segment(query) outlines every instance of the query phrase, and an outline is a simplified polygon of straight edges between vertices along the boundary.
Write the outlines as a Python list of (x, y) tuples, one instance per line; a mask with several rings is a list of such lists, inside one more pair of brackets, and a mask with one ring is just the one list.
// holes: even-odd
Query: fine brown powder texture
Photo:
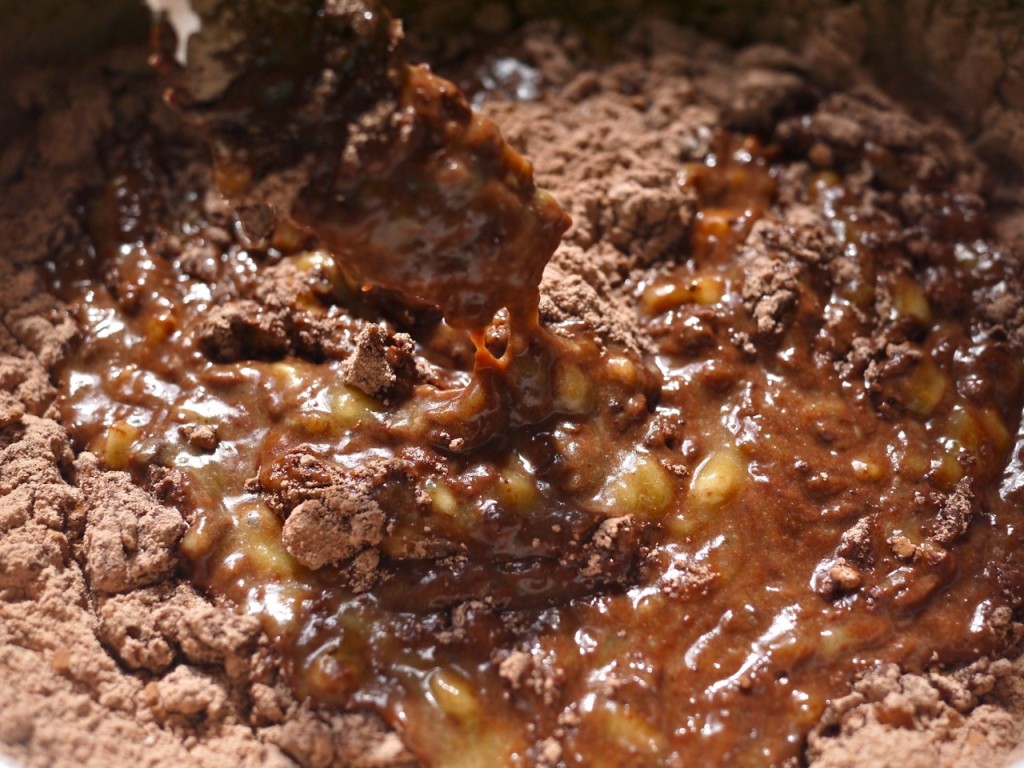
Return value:
[[(411, 763), (400, 741), (373, 716), (326, 712), (293, 697), (257, 622), (203, 596), (187, 583), (176, 548), (186, 524), (173, 506), (174, 476), (155, 484), (157, 497), (138, 489), (124, 473), (108, 472), (89, 453), (75, 456), (56, 415), (50, 372), (74, 341), (75, 322), (46, 290), (41, 265), (82, 242), (81, 196), (103, 184), (96, 149), (131, 111), (158, 109), (139, 54), (119, 54), (68, 78), (63, 72), (36, 72), (18, 81), (15, 98), (36, 124), (0, 153), (0, 439), (0, 691), (0, 751), (31, 766), (379, 766)], [(667, 23), (637, 24), (627, 40), (630, 54), (598, 67), (585, 55), (583, 39), (555, 23), (534, 24), (509, 51), (537, 77), (544, 95), (528, 102), (491, 96), (482, 103), (512, 143), (535, 162), (539, 181), (567, 207), (575, 222), (544, 278), (541, 313), (548, 324), (587, 327), (599, 338), (641, 351), (649, 346), (616, 288), (684, 242), (697, 201), (675, 180), (680, 162), (705, 156), (719, 126), (758, 131), (775, 124), (814, 95), (799, 60), (783, 50), (764, 46), (735, 53)], [(907, 676), (891, 666), (867, 673), (830, 707), (808, 741), (807, 760), (818, 768), (869, 765), (944, 766), (995, 765), (1008, 758), (1024, 733), (1024, 658), (978, 661), (962, 669)], [(959, 139), (941, 124), (916, 122), (872, 88), (829, 96), (818, 104), (814, 128), (819, 156), (868, 139), (947, 164), (965, 190), (981, 193), (983, 170)], [(755, 227), (740, 256), (750, 264), (744, 294), (763, 334), (775, 333), (793, 304), (794, 270), (827, 267), (830, 242), (810, 239), (818, 230), (795, 205), (786, 228)], [(286, 546), (312, 568), (352, 555), (380, 539), (381, 510), (349, 503), (360, 495), (340, 483), (315, 493), (285, 488), (299, 502), (285, 527)], [(211, 346), (230, 358), (231, 345), (216, 342), (228, 329), (257, 348), (331, 344), (331, 328), (301, 328), (282, 315), (274, 295), (289, 288), (288, 274), (247, 306), (227, 305), (209, 319)], [(379, 397), (422, 374), (410, 366), (408, 340), (371, 330), (356, 340), (348, 375), (355, 386)], [(1021, 292), (1007, 285), (985, 309), (1013, 335), (1022, 332)], [(522, 653), (502, 662), (502, 675), (518, 686), (550, 685)], [(900, 354), (865, 339), (845, 363), (882, 369)], [(958, 488), (935, 535), (956, 538), (967, 488)], [(372, 583), (373, 562), (362, 562), (353, 582)], [(194, 433), (196, 445), (215, 445), (216, 433)], [(804, 182), (795, 178), (780, 182), (780, 198)], [(855, 561), (857, 531), (851, 530), (848, 555)], [(189, 258), (202, 271), (205, 255), (198, 251)], [(701, 588), (698, 573), (682, 588)], [(767, 252), (786, 252), (786, 261), (773, 260)], [(1010, 635), (1019, 628), (1003, 616)]]
[(924, 676), (903, 674), (893, 665), (869, 673), (855, 684), (851, 693), (834, 701), (810, 738), (807, 753), (810, 763), (818, 768), (850, 768), (867, 765), (904, 765), (913, 768), (961, 765), (1001, 765), (1022, 754), (1016, 747), (1024, 734), (1024, 680), (1024, 659), (990, 661), (984, 659), (951, 673), (934, 672)]

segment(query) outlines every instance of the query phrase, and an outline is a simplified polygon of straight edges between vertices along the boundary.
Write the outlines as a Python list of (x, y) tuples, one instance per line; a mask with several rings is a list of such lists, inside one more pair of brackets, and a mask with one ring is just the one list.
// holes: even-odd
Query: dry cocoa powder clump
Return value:
[(929, 768), (936, 765), (1003, 765), (1024, 753), (1016, 749), (1024, 736), (1024, 687), (1022, 683), (1023, 661), (1019, 659), (991, 661), (985, 658), (953, 673), (933, 673), (924, 676), (902, 674), (898, 668), (891, 665), (863, 676), (848, 695), (833, 701), (809, 741), (808, 756), (815, 768), (853, 768), (857, 766), (905, 765), (909, 768)]
[(347, 383), (372, 396), (384, 396), (401, 384), (401, 389), (407, 389), (419, 377), (414, 355), (414, 340), (406, 333), (388, 334), (386, 330), (377, 324), (369, 324), (354, 338), (355, 350), (345, 361), (341, 372)]

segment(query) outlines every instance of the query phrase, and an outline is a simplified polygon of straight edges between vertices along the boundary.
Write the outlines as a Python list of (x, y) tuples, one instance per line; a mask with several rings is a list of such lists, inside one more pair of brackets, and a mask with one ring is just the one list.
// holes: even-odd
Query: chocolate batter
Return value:
[[(569, 207), (576, 223), (549, 270), (539, 310), (566, 367), (552, 372), (555, 412), (517, 422), (467, 451), (456, 435), (444, 445), (424, 415), (444, 392), (464, 391), (481, 348), (500, 361), (510, 338), (502, 314), (476, 341), (422, 306), (396, 306), (387, 291), (353, 291), (339, 262), (300, 232), (281, 226), (262, 244), (231, 228), (230, 211), (208, 194), (201, 147), (133, 114), (118, 121), (117, 145), (104, 150), (108, 183), (85, 207), (88, 234), (52, 283), (78, 310), (82, 340), (61, 368), (62, 414), (76, 440), (183, 512), (190, 526), (182, 545), (193, 580), (256, 615), (283, 655), (293, 688), (321, 702), (380, 712), (416, 754), (436, 764), (516, 763), (611, 765), (712, 761), (761, 764), (793, 757), (830, 698), (844, 693), (854, 672), (887, 660), (911, 669), (970, 658), (1008, 645), (1019, 580), (1017, 433), (1021, 396), (1018, 267), (988, 230), (970, 159), (949, 133), (915, 123), (873, 91), (823, 97), (785, 68), (745, 66), (743, 99), (723, 100), (714, 77), (735, 74), (727, 65), (688, 62), (693, 41), (666, 27), (641, 26), (630, 44), (649, 52), (568, 82), (540, 66), (549, 90), (530, 103), (509, 101), (495, 85), (483, 103), (538, 162), (538, 175)], [(115, 592), (134, 583), (131, 568), (123, 581), (95, 585)]]

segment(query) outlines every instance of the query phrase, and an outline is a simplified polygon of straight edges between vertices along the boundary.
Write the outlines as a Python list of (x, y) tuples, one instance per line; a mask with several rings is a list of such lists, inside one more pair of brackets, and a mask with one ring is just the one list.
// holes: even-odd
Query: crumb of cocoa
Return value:
[(838, 589), (847, 592), (857, 589), (863, 581), (863, 577), (857, 568), (845, 561), (839, 561), (828, 570), (828, 575), (833, 581)]
[(197, 342), (201, 350), (212, 359), (221, 362), (230, 362), (242, 359), (274, 359), (282, 357), (289, 348), (287, 328), (278, 314), (268, 310), (253, 300), (238, 300), (212, 309), (197, 331)]
[(784, 331), (787, 314), (795, 305), (798, 295), (800, 277), (803, 270), (802, 266), (769, 247), (766, 242), (765, 233), (772, 225), (764, 219), (754, 226), (738, 258), (743, 267), (744, 276), (741, 292), (745, 305), (754, 318), (758, 334), (778, 334)]
[(90, 454), (82, 454), (75, 463), (77, 483), (83, 494), (83, 501), (89, 508), (87, 529), (83, 541), (85, 568), (91, 590), (96, 593), (116, 593), (149, 585), (167, 577), (178, 564), (174, 550), (184, 531), (184, 523), (178, 510), (154, 504), (142, 489), (134, 485), (126, 473), (102, 471), (97, 459)]
[(282, 542), (289, 553), (305, 566), (315, 570), (328, 564), (348, 559), (365, 547), (378, 544), (383, 537), (384, 515), (377, 503), (363, 501), (363, 495), (329, 495), (326, 500), (310, 499), (296, 506), (288, 515), (282, 533)]
[(894, 555), (901, 560), (911, 560), (915, 555), (917, 548), (910, 539), (902, 535), (895, 535), (889, 541), (890, 547)]
[(190, 445), (200, 450), (207, 452), (214, 451), (219, 443), (216, 428), (208, 425), (188, 425), (181, 428), (181, 432)]
[(622, 302), (614, 299), (607, 280), (599, 276), (592, 277), (598, 282), (596, 286), (578, 274), (563, 272), (558, 265), (550, 265), (545, 273), (541, 288), (540, 314), (543, 320), (557, 331), (561, 325), (584, 329), (607, 344), (613, 344), (638, 354), (649, 349), (649, 343), (639, 329), (635, 316)]
[(550, 737), (543, 741), (538, 745), (536, 763), (539, 768), (555, 768), (558, 766), (562, 756), (563, 748), (556, 738)]
[(940, 544), (950, 544), (965, 533), (975, 514), (973, 500), (974, 496), (969, 478), (965, 477), (959, 480), (951, 493), (944, 497), (940, 496), (935, 499), (939, 507), (932, 534), (930, 538)]
[(698, 595), (704, 595), (709, 592), (718, 576), (714, 569), (706, 563), (687, 563), (682, 566), (675, 566), (663, 575), (660, 581), (661, 592), (672, 599), (691, 599)]
[(553, 657), (542, 652), (535, 652), (520, 650), (514, 650), (497, 662), (499, 676), (506, 681), (513, 690), (528, 692), (538, 697), (544, 704), (550, 704), (557, 700), (560, 688), (565, 680), (565, 671), (556, 664)]
[(401, 379), (406, 389), (414, 383), (418, 375), (414, 354), (415, 344), (411, 337), (404, 333), (390, 334), (380, 325), (369, 324), (355, 337), (355, 350), (344, 362), (341, 370), (342, 376), (348, 384), (371, 396), (377, 396), (390, 392)]
[(574, 543), (565, 559), (566, 564), (578, 560), (580, 576), (589, 579), (611, 580), (621, 582), (627, 579), (631, 567), (640, 557), (637, 535), (636, 521), (631, 515), (604, 519), (581, 545)]
[(850, 560), (861, 566), (867, 567), (872, 564), (872, 534), (876, 521), (869, 515), (860, 520), (843, 533), (836, 551), (837, 555)]
[(521, 687), (528, 671), (532, 665), (532, 660), (530, 654), (524, 651), (516, 650), (510, 653), (499, 663), (498, 668), (499, 675), (509, 683), (513, 689), (517, 689)]

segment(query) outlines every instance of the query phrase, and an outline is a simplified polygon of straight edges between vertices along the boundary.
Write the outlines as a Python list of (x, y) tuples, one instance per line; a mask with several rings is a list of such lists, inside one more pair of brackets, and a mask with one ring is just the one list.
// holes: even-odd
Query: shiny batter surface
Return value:
[[(697, 162), (679, 162), (677, 184), (695, 203), (679, 251), (631, 271), (616, 290), (627, 300), (643, 343), (602, 338), (582, 317), (548, 324), (542, 376), (549, 406), (537, 421), (524, 417), (473, 450), (439, 444), (430, 411), (469, 383), (475, 344), (427, 309), (395, 307), (385, 291), (351, 291), (335, 259), (283, 225), (265, 248), (246, 248), (227, 230), (201, 186), (173, 162), (195, 148), (165, 146), (145, 123), (128, 129), (109, 158), (110, 182), (85, 203), (93, 239), (76, 264), (60, 265), (51, 281), (79, 318), (82, 341), (60, 373), (62, 419), (77, 442), (185, 511), (191, 526), (183, 546), (197, 583), (259, 617), (288, 665), (296, 691), (342, 706), (377, 710), (428, 765), (771, 765), (795, 756), (830, 696), (842, 694), (854, 671), (883, 660), (910, 668), (961, 661), (1003, 647), (1021, 580), (1019, 425), (1024, 379), (1020, 346), (973, 307), (1016, 272), (990, 241), (978, 199), (947, 188), (950, 180), (902, 178), (899, 160), (865, 140), (808, 177), (803, 202), (830, 222), (827, 231), (803, 229), (783, 214), (779, 180), (816, 148), (799, 130), (767, 143), (738, 132), (722, 132)], [(873, 190), (919, 193), (924, 211), (912, 221), (882, 200), (876, 218), (862, 216), (857, 187), (845, 180), (863, 162), (878, 168)], [(353, 360), (379, 340), (394, 380), (377, 389), (352, 374)], [(500, 315), (482, 347), (500, 361), (510, 337)]]

